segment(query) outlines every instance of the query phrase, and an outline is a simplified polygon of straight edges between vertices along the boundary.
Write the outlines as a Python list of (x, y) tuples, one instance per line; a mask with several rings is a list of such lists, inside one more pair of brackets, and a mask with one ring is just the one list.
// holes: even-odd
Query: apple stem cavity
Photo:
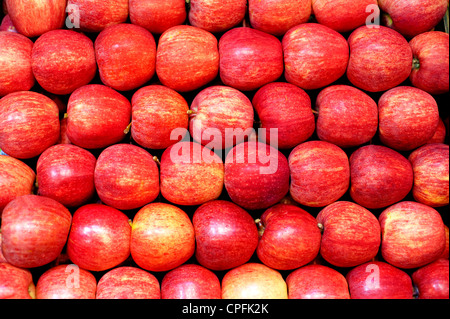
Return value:
[(319, 223), (318, 222), (317, 227), (320, 229), (321, 233), (323, 233), (324, 228), (323, 224)]
[(386, 13), (383, 13), (382, 18), (383, 23), (386, 27), (393, 28), (393, 21), (390, 15)]
[(265, 228), (261, 220), (262, 219), (256, 219), (255, 222), (256, 226), (257, 225), (259, 237), (261, 238), (262, 237), (265, 230)]
[(420, 62), (418, 58), (414, 58), (413, 61), (412, 69), (414, 70), (418, 70), (420, 67)]
[(190, 117), (195, 117), (197, 114), (197, 112), (192, 110), (188, 110), (187, 113), (189, 116)]

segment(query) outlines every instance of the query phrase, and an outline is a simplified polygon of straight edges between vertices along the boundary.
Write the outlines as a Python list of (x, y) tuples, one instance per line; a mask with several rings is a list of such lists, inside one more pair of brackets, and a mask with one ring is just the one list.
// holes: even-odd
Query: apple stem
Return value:
[(153, 159), (158, 165), (162, 165), (161, 164), (157, 156), (154, 156)]
[(382, 15), (382, 19), (383, 23), (386, 27), (393, 28), (393, 24), (394, 24), (392, 19), (390, 15), (386, 13), (383, 13)]
[(312, 108), (312, 113), (316, 115), (320, 114), (319, 113), (319, 112), (313, 109)]
[(133, 225), (133, 223), (131, 219), (130, 220), (129, 218), (128, 223), (130, 226), (131, 228)]
[(417, 286), (415, 285), (413, 285), (413, 297), (414, 299), (418, 299), (419, 297), (419, 290)]
[(63, 118), (66, 119), (68, 118), (68, 113), (64, 113), (64, 114)]
[(324, 228), (323, 224), (319, 223), (317, 225), (321, 232), (322, 233), (324, 229)]
[(415, 58), (413, 60), (413, 64), (412, 66), (413, 70), (418, 70), (420, 67), (420, 63), (419, 59)]
[(188, 110), (187, 113), (190, 117), (195, 117), (197, 114), (197, 112), (192, 110)]
[(261, 220), (260, 219), (256, 219), (255, 222), (257, 226), (258, 230), (259, 237), (262, 237), (265, 230), (265, 228)]
[(126, 135), (130, 132), (132, 124), (131, 122), (126, 128), (124, 131), (125, 136)]

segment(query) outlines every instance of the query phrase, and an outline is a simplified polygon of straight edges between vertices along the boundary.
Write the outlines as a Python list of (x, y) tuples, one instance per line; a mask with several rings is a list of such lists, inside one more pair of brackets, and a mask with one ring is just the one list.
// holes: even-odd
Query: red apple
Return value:
[(219, 42), (220, 64), (220, 78), (225, 85), (235, 88), (241, 91), (253, 91), (263, 86), (280, 78), (283, 73), (283, 53), (280, 40), (273, 36), (261, 31), (246, 27), (238, 27), (230, 30), (221, 37)]
[(198, 27), (213, 33), (217, 33), (226, 31), (234, 27), (238, 24), (243, 21), (247, 11), (247, 0), (231, 0), (227, 1), (215, 0), (210, 1), (200, 0), (190, 0), (189, 21), (192, 26)]
[(270, 132), (274, 129), (278, 129), (278, 147), (281, 149), (291, 149), (304, 142), (312, 136), (315, 130), (315, 118), (311, 108), (311, 99), (306, 92), (293, 84), (280, 82), (274, 82), (266, 85), (257, 91), (253, 98), (252, 102), (261, 123), (260, 127), (267, 130), (265, 136), (259, 136), (268, 143), (270, 143)]
[(399, 85), (408, 79), (411, 73), (411, 68), (413, 60), (412, 51), (407, 41), (402, 35), (395, 31), (386, 27), (380, 26), (375, 28), (368, 26), (362, 26), (352, 32), (348, 39), (350, 50), (350, 57), (347, 72), (347, 76), (350, 82), (355, 86), (363, 90), (371, 92), (379, 92), (391, 89)]
[(0, 299), (35, 299), (35, 286), (33, 280), (32, 273), (28, 269), (24, 269), (16, 267), (6, 262), (2, 262), (0, 265)]
[(96, 158), (88, 151), (77, 146), (69, 144), (62, 144), (52, 146), (42, 153), (38, 159), (36, 169), (38, 185), (38, 194), (55, 200), (67, 207), (78, 207), (88, 202), (95, 195), (94, 178), (94, 171), (96, 163)]
[(71, 30), (54, 30), (46, 33), (39, 37), (34, 44), (32, 51), (32, 67), (33, 73), (37, 81), (43, 89), (51, 93), (62, 95), (70, 94), (78, 88), (91, 82), (96, 74), (97, 68), (94, 47), (92, 40), (85, 35)]
[(212, 149), (219, 150), (226, 149), (244, 141), (246, 136), (248, 137), (253, 132), (254, 114), (252, 103), (246, 95), (236, 89), (225, 86), (210, 86), (197, 94), (192, 103), (190, 109), (191, 114), (189, 131), (195, 141)]
[(417, 149), (410, 154), (409, 159), (413, 167), (414, 177), (413, 196), (416, 201), (432, 207), (441, 207), (449, 204), (449, 145), (441, 143), (434, 144), (427, 144)]
[(128, 19), (128, 0), (68, 0), (67, 3), (68, 9), (73, 8), (73, 14), (78, 18), (79, 16), (79, 25), (74, 27), (78, 27), (81, 31), (90, 32), (100, 32), (108, 26), (123, 23)]
[[(18, 33), (17, 29), (14, 26), (8, 13), (3, 18), (0, 25), (0, 31), (6, 31), (11, 32)], [(5, 1), (4, 3), (6, 3)]]
[(247, 263), (228, 271), (224, 276), (222, 280), (222, 299), (288, 299), (286, 283), (281, 274), (277, 271), (259, 263)]
[(351, 31), (361, 26), (366, 24), (368, 19), (373, 15), (373, 18), (379, 18), (379, 10), (377, 0), (359, 0), (355, 1), (339, 0), (330, 1), (326, 0), (312, 0), (312, 8), (314, 16), (319, 23), (333, 29), (334, 30), (343, 33)]
[(195, 232), (196, 244), (196, 248), (195, 255), (198, 262), (203, 266), (209, 269), (216, 270), (227, 270), (241, 265), (249, 261), (256, 249), (258, 242), (258, 231), (251, 215), (246, 211), (233, 203), (221, 200), (215, 200), (202, 205), (195, 212), (193, 216), (193, 223)]
[[(189, 123), (189, 119), (188, 115), (189, 105), (182, 95), (171, 89), (160, 85), (150, 85), (139, 89), (132, 97), (132, 119), (131, 134), (134, 140), (143, 147), (151, 149), (164, 149), (174, 144), (184, 138), (188, 128)], [(175, 138), (171, 135), (177, 129), (184, 129), (185, 133)]]
[(140, 268), (127, 266), (123, 266), (110, 270), (101, 277), (97, 284), (96, 299), (160, 299), (161, 295), (160, 290), (160, 285), (157, 278), (152, 274)]
[(413, 171), (410, 162), (400, 153), (387, 147), (379, 145), (367, 145), (356, 150), (350, 157), (351, 178), (350, 197), (357, 203), (369, 209), (377, 209), (386, 207), (402, 200), (408, 195), (412, 188), (413, 184)]
[(184, 23), (187, 17), (185, 0), (167, 0), (163, 1), (157, 0), (129, 0), (129, 12), (131, 23), (144, 27), (153, 34), (161, 34), (168, 29), (174, 26), (180, 25)]
[(33, 44), (31, 40), (20, 34), (6, 31), (0, 31), (0, 98), (10, 93), (20, 91), (28, 91), (34, 86), (35, 80), (31, 66), (31, 56)]
[(441, 94), (449, 92), (449, 36), (447, 33), (438, 31), (430, 31), (418, 35), (412, 39), (409, 43), (412, 49), (414, 60), (413, 68), (410, 76), (411, 84), (431, 94)]
[(157, 51), (156, 68), (156, 72), (162, 84), (179, 92), (188, 92), (198, 89), (214, 80), (217, 76), (219, 72), (219, 61), (218, 42), (216, 37), (209, 32), (199, 28), (188, 25), (181, 25), (172, 27), (163, 33), (159, 39)]
[(70, 95), (67, 108), (67, 136), (72, 143), (83, 148), (90, 149), (101, 149), (122, 141), (126, 135), (125, 131), (131, 121), (131, 117), (132, 109), (130, 101), (124, 96), (118, 92), (104, 85), (91, 84), (82, 87), (78, 89)]
[(277, 203), (286, 196), (289, 191), (289, 166), (287, 158), (278, 150), (270, 145), (256, 141), (252, 141), (239, 144), (232, 149), (227, 155), (225, 162), (225, 167), (224, 184), (229, 196), (233, 202), (246, 209), (252, 210), (261, 209), (265, 209)]
[(5, 208), (2, 215), (2, 222), (1, 226), (2, 236), (2, 251), (4, 256), (8, 262), (15, 266), (23, 268), (32, 268), (45, 265), (54, 260), (59, 256), (66, 242), (69, 233), (72, 217), (70, 213), (63, 205), (52, 199), (41, 196), (33, 195), (23, 195), (11, 201)]
[(350, 173), (349, 160), (347, 155), (342, 149), (335, 145), (324, 141), (310, 141), (299, 145), (293, 149), (288, 158), (291, 178), (290, 185), (290, 194), (295, 201), (303, 205), (311, 207), (324, 207), (340, 199), (347, 191), (349, 187), (350, 177)]
[(0, 231), (0, 264), (3, 263), (7, 263), (7, 261), (5, 257), (3, 255), (1, 247), (2, 243), (2, 239), (1, 228)]
[(405, 36), (410, 38), (420, 34), (431, 30), (441, 21), (444, 16), (448, 6), (448, 0), (379, 0), (378, 3), (382, 11), (385, 12), (383, 19), (383, 24), (388, 26), (399, 32)]
[(312, 12), (311, 0), (249, 0), (249, 16), (250, 22), (253, 28), (278, 36), (284, 35), (290, 28), (308, 21)]
[(350, 299), (349, 291), (347, 282), (345, 278), (341, 273), (334, 269), (323, 265), (307, 265), (296, 270), (290, 273), (286, 279), (288, 290), (289, 299)]
[(65, 18), (66, 0), (5, 0), (6, 6), (11, 20), (18, 31), (20, 33), (29, 38), (39, 36), (49, 31), (62, 28), (64, 24)]
[(378, 103), (379, 115), (379, 136), (382, 143), (389, 147), (399, 151), (410, 151), (425, 144), (434, 134), (439, 124), (439, 108), (435, 99), (428, 93), (422, 90), (412, 87), (406, 86), (399, 86), (388, 91), (381, 96)]
[[(101, 80), (104, 84), (119, 91), (129, 91), (140, 87), (152, 79), (155, 73), (156, 61), (156, 43), (152, 34), (144, 28), (133, 24), (122, 23), (105, 28), (98, 36), (95, 41), (95, 52)], [(127, 61), (126, 65), (123, 61)]]
[(38, 280), (36, 287), (36, 299), (95, 299), (96, 295), (97, 282), (93, 274), (86, 270), (80, 268), (73, 264), (69, 264), (65, 265), (59, 265), (49, 269), (42, 274)]
[(303, 266), (309, 263), (315, 259), (319, 252), (321, 240), (321, 233), (316, 220), (313, 216), (301, 208), (293, 205), (278, 204), (265, 211), (258, 222), (260, 227), (260, 238), (257, 249), (257, 256), (264, 264), (272, 268), (282, 270), (292, 270)]
[(419, 295), (419, 299), (449, 299), (449, 259), (438, 259), (436, 261), (417, 270), (412, 274), (412, 278), (414, 283), (418, 290)]
[(15, 158), (5, 155), (0, 155), (0, 217), (1, 219), (2, 211), (9, 202), (17, 197), (24, 195), (28, 195), (33, 193), (36, 175), (32, 168), (23, 162)]
[(39, 93), (28, 91), (21, 91), (8, 94), (0, 100), (0, 148), (7, 154), (16, 158), (25, 159), (33, 158), (39, 155), (49, 147), (57, 143), (60, 133), (59, 111), (57, 105), (49, 98)]
[(317, 220), (320, 224), (323, 230), (320, 252), (321, 256), (327, 261), (333, 265), (339, 267), (354, 267), (369, 261), (378, 254), (381, 241), (380, 232), (380, 225), (376, 217), (370, 211), (359, 205), (352, 202), (342, 201), (338, 201), (322, 209), (317, 216)]
[(348, 282), (351, 296), (351, 299), (413, 299), (413, 289), (411, 277), (405, 272), (385, 262), (377, 261), (372, 261), (356, 267), (349, 271), (346, 277)]
[(177, 205), (187, 205), (191, 206), (200, 205), (208, 201), (217, 199), (221, 194), (223, 190), (224, 180), (224, 165), (222, 159), (211, 150), (195, 142), (188, 142), (182, 141), (167, 148), (162, 155), (160, 169), (160, 187), (162, 196), (168, 201)]
[(284, 54), (285, 74), (286, 81), (306, 90), (312, 90), (328, 86), (345, 75), (349, 58), (349, 47), (347, 41), (342, 35), (328, 27), (315, 23), (305, 23), (292, 28), (284, 36), (282, 41)]
[(376, 102), (368, 95), (364, 92), (354, 87), (346, 85), (333, 85), (322, 90), (319, 94), (316, 101), (316, 111), (318, 112), (317, 123), (317, 134), (320, 140), (332, 143), (342, 148), (347, 148), (359, 146), (372, 140), (377, 133), (378, 127), (378, 107)]
[(156, 199), (159, 194), (160, 189), (159, 184), (159, 174), (158, 167), (152, 155), (142, 148), (131, 144), (116, 144), (107, 148), (99, 155), (95, 169), (95, 187), (100, 200), (107, 205), (123, 210), (130, 210), (140, 208)]
[(449, 227), (445, 225), (443, 226), (445, 227), (446, 243), (445, 248), (440, 258), (449, 259)]
[(445, 249), (446, 239), (444, 224), (441, 215), (435, 209), (420, 203), (408, 201), (404, 201), (391, 206), (383, 211), (379, 217), (379, 221), (381, 226), (382, 236), (381, 252), (384, 259), (389, 263), (398, 268), (410, 269), (420, 267), (432, 262), (439, 258)]
[(60, 136), (58, 141), (57, 144), (72, 144), (70, 140), (67, 135), (67, 118), (65, 117), (60, 120)]
[(110, 269), (117, 266), (127, 259), (130, 255), (130, 248), (131, 228), (129, 218), (122, 212), (114, 208), (105, 205), (97, 204), (87, 204), (76, 210), (73, 216), (71, 229), (68, 237), (67, 246), (67, 254), (71, 261), (78, 266), (84, 269), (92, 271), (102, 271)]
[(195, 239), (194, 228), (188, 216), (184, 211), (177, 207), (166, 203), (152, 203), (140, 209), (134, 217), (132, 225), (131, 241), (130, 246), (132, 258), (140, 267), (150, 271), (159, 272), (172, 270), (184, 263), (193, 256), (195, 249)]
[(194, 264), (184, 264), (169, 272), (163, 278), (161, 286), (161, 299), (175, 299), (179, 300), (184, 299), (221, 299), (221, 288), (219, 279), (215, 273), (201, 266)]
[(447, 135), (447, 129), (445, 124), (442, 118), (439, 118), (439, 122), (438, 127), (435, 133), (432, 138), (427, 141), (426, 144), (443, 143), (445, 143)]

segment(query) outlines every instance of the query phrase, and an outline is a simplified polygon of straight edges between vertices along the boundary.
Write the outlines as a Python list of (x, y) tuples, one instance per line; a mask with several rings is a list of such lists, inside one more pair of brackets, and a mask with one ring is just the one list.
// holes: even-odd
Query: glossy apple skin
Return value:
[(322, 225), (323, 231), (320, 249), (321, 256), (330, 263), (338, 267), (353, 267), (369, 261), (378, 254), (381, 242), (380, 229), (380, 225), (373, 213), (361, 206), (352, 202), (342, 201), (338, 201), (322, 209), (317, 216), (317, 222)]
[(432, 207), (441, 207), (449, 204), (449, 163), (449, 145), (441, 143), (434, 144), (427, 144), (417, 149), (410, 154), (409, 159), (412, 165), (414, 174), (414, 178), (413, 195), (416, 201)]
[(291, 28), (297, 25), (302, 24), (308, 21), (312, 12), (311, 0), (249, 0), (249, 17), (252, 27), (258, 30), (277, 36), (282, 36)]
[(279, 204), (270, 208), (264, 212), (260, 219), (263, 233), (260, 238), (257, 249), (257, 256), (264, 264), (274, 269), (283, 270), (292, 270), (303, 266), (309, 263), (315, 259), (319, 252), (321, 240), (321, 233), (316, 220), (313, 216), (306, 211), (294, 205)]
[(216, 274), (210, 270), (201, 266), (194, 264), (184, 264), (169, 272), (163, 278), (161, 285), (161, 299), (174, 299), (178, 300), (187, 299), (221, 299), (221, 287), (220, 282)]
[(219, 60), (218, 41), (216, 37), (209, 32), (199, 28), (187, 25), (175, 26), (165, 31), (161, 36), (158, 43), (156, 65), (156, 72), (161, 83), (166, 86), (179, 92), (189, 92), (200, 88), (209, 83), (216, 78), (219, 73)]
[(449, 299), (449, 259), (439, 259), (431, 263), (418, 269), (412, 274), (412, 278), (415, 285), (418, 289), (419, 295), (419, 299)]
[(312, 90), (321, 88), (329, 85), (336, 81), (345, 75), (349, 59), (349, 46), (345, 38), (340, 34), (332, 29), (320, 24), (314, 23), (305, 23), (291, 28), (285, 35), (282, 40), (284, 54), (285, 76), (287, 82), (294, 84), (305, 90)]
[(32, 69), (36, 80), (42, 88), (51, 93), (61, 95), (66, 95), (71, 93), (76, 89), (91, 82), (97, 71), (93, 41), (85, 35), (71, 30), (64, 30), (60, 29), (47, 32), (38, 38), (35, 42), (32, 51)]
[(0, 217), (1, 219), (2, 211), (9, 202), (17, 197), (24, 195), (28, 195), (33, 193), (36, 175), (32, 168), (23, 162), (15, 158), (4, 155), (0, 155)]
[(163, 1), (157, 0), (129, 0), (129, 13), (130, 19), (133, 24), (139, 25), (145, 28), (153, 34), (161, 34), (171, 27), (183, 24), (187, 17), (185, 0), (167, 0)]
[(378, 103), (379, 109), (379, 136), (382, 143), (389, 147), (399, 151), (410, 151), (425, 144), (434, 134), (439, 124), (439, 109), (436, 100), (428, 93), (422, 90), (412, 87), (406, 86), (401, 86), (392, 89), (383, 94), (380, 98)]
[(435, 133), (432, 138), (428, 140), (426, 144), (443, 143), (445, 143), (447, 135), (447, 129), (445, 124), (442, 118), (440, 118), (439, 121), (438, 128), (437, 128)]
[(412, 49), (414, 60), (414, 66), (410, 78), (412, 85), (431, 94), (443, 94), (449, 91), (449, 66), (448, 62), (449, 58), (449, 36), (447, 33), (438, 31), (430, 31), (418, 35), (412, 39), (409, 43)]
[(3, 211), (1, 228), (2, 232), (2, 251), (4, 256), (8, 262), (15, 266), (23, 268), (32, 268), (42, 266), (56, 259), (61, 252), (67, 240), (72, 219), (70, 212), (63, 205), (52, 199), (35, 195), (23, 195), (13, 200), (7, 205)]
[(449, 227), (446, 225), (443, 226), (445, 227), (446, 243), (445, 248), (440, 258), (449, 259)]
[(9, 94), (0, 100), (0, 148), (7, 154), (19, 159), (30, 159), (39, 155), (47, 148), (57, 143), (60, 133), (59, 111), (57, 105), (49, 98), (39, 93), (28, 91), (21, 91)]
[(378, 218), (381, 226), (382, 238), (381, 252), (384, 259), (393, 266), (404, 269), (410, 269), (420, 267), (432, 262), (440, 257), (445, 249), (446, 241), (445, 228), (440, 214), (435, 209), (420, 203), (408, 201), (404, 201), (391, 206), (383, 211)]
[(350, 291), (351, 299), (413, 299), (413, 287), (411, 277), (405, 272), (385, 262), (377, 261), (373, 261), (361, 265), (354, 268), (349, 271), (346, 276)]
[[(95, 41), (95, 52), (101, 80), (105, 85), (119, 91), (128, 91), (136, 89), (142, 86), (152, 79), (155, 73), (156, 67), (156, 43), (152, 34), (144, 28), (137, 25), (125, 23), (110, 26), (101, 31)], [(126, 65), (123, 61), (127, 61)]]
[(76, 210), (73, 216), (71, 229), (69, 235), (67, 245), (67, 253), (71, 261), (75, 264), (84, 269), (92, 271), (104, 271), (113, 268), (120, 264), (128, 258), (130, 254), (130, 249), (131, 227), (128, 217), (122, 212), (114, 208), (100, 204), (87, 204)]
[(369, 142), (375, 137), (378, 129), (378, 107), (376, 102), (368, 95), (364, 92), (354, 87), (346, 85), (332, 85), (322, 90), (319, 94), (316, 101), (316, 111), (318, 112), (317, 123), (317, 134), (320, 140), (332, 143), (342, 148), (356, 147)]
[(209, 269), (216, 270), (227, 270), (241, 265), (249, 261), (255, 251), (258, 244), (258, 232), (252, 216), (246, 211), (240, 207), (230, 202), (221, 200), (216, 200), (204, 204), (197, 209), (193, 216), (193, 222), (196, 240), (196, 248), (195, 255), (198, 262), (203, 266)]
[(124, 96), (118, 92), (106, 86), (97, 84), (89, 84), (78, 89), (70, 95), (67, 108), (67, 136), (72, 143), (80, 147), (87, 149), (101, 149), (122, 141), (126, 136), (125, 131), (131, 120), (132, 109), (130, 101)]
[(96, 279), (92, 273), (73, 264), (66, 264), (53, 267), (42, 274), (38, 280), (36, 287), (36, 299), (95, 299), (97, 284)]
[(182, 141), (167, 148), (162, 155), (160, 169), (160, 187), (162, 196), (168, 201), (177, 205), (185, 205), (192, 206), (204, 204), (208, 201), (217, 199), (222, 193), (224, 186), (224, 165), (222, 160), (219, 156), (209, 149), (195, 142), (188, 142)]
[(408, 79), (411, 73), (411, 68), (413, 59), (412, 50), (407, 41), (402, 35), (395, 31), (386, 27), (372, 28), (366, 26), (362, 26), (353, 31), (348, 39), (350, 50), (350, 56), (347, 71), (347, 77), (352, 84), (360, 89), (371, 92), (380, 92), (389, 90), (399, 85)]
[(366, 10), (369, 5), (379, 6), (376, 0), (358, 0), (349, 2), (345, 0), (336, 0), (332, 1), (324, 0), (312, 0), (312, 8), (314, 16), (319, 23), (341, 33), (349, 32), (365, 24), (368, 18), (374, 12), (372, 11), (367, 12)]
[(66, 0), (5, 0), (6, 6), (11, 19), (18, 32), (29, 38), (39, 36), (49, 31), (62, 28), (64, 24), (65, 18)]
[(132, 97), (132, 123), (131, 132), (133, 140), (143, 147), (151, 149), (164, 149), (180, 141), (185, 135), (181, 135), (176, 139), (171, 136), (172, 131), (179, 128), (188, 130), (189, 118), (188, 114), (189, 106), (184, 97), (177, 92), (164, 86), (158, 85), (151, 85), (139, 89)]
[(7, 263), (7, 261), (5, 257), (3, 255), (1, 247), (2, 243), (2, 236), (0, 231), (0, 264), (3, 263)]
[(94, 171), (96, 163), (96, 158), (88, 151), (77, 146), (68, 144), (62, 145), (54, 145), (43, 152), (38, 159), (36, 167), (38, 186), (38, 194), (55, 200), (67, 207), (78, 207), (88, 202), (95, 195), (94, 176)]
[(288, 288), (288, 293), (289, 299), (350, 299), (348, 284), (344, 276), (339, 272), (332, 268), (326, 266), (313, 264), (302, 267), (290, 273), (287, 278), (286, 281)]
[(194, 228), (187, 214), (179, 208), (170, 204), (160, 203), (152, 203), (140, 209), (133, 219), (130, 249), (133, 260), (142, 268), (151, 271), (156, 272), (169, 271), (183, 264), (193, 256), (195, 249), (195, 239)]
[(350, 180), (350, 169), (348, 156), (342, 149), (335, 145), (324, 141), (310, 141), (301, 144), (294, 148), (290, 154), (288, 159), (291, 179), (290, 184), (290, 194), (295, 201), (303, 205), (310, 207), (324, 207), (340, 199), (348, 191)]
[(222, 280), (222, 299), (288, 299), (287, 286), (285, 281), (279, 272), (262, 264), (256, 263), (247, 263), (226, 272)]
[[(253, 132), (254, 116), (254, 110), (251, 102), (247, 96), (240, 91), (231, 87), (219, 85), (220, 86), (211, 86), (203, 90), (196, 95), (189, 109), (194, 113), (190, 117), (189, 131), (194, 140), (199, 143), (212, 149), (218, 150), (227, 149), (235, 145), (244, 141), (246, 136), (249, 136)], [(243, 133), (236, 133), (236, 137), (230, 138), (228, 135), (230, 130)]]
[[(274, 147), (258, 141), (251, 141), (239, 144), (232, 149), (227, 155), (225, 162), (225, 167), (224, 184), (229, 196), (233, 202), (246, 209), (250, 210), (265, 209), (277, 203), (287, 195), (289, 191), (289, 177), (290, 173), (288, 161), (284, 154), (279, 151)], [(258, 179), (258, 184), (253, 182)]]
[(159, 194), (159, 173), (157, 165), (152, 155), (142, 148), (131, 144), (116, 144), (107, 148), (99, 155), (94, 174), (95, 186), (98, 195), (102, 202), (112, 207), (122, 210), (130, 210), (142, 207), (147, 204), (155, 200)]
[(242, 22), (246, 14), (247, 6), (247, 0), (235, 0), (227, 1), (215, 0), (211, 1), (197, 0), (191, 0), (190, 2), (189, 19), (190, 25), (201, 28), (213, 33), (218, 33), (226, 31), (234, 27), (241, 22)]
[(100, 32), (108, 26), (123, 23), (128, 19), (128, 0), (100, 0), (102, 1), (94, 0), (68, 0), (67, 2), (68, 6), (77, 6), (79, 17), (79, 27), (81, 31), (88, 32)]
[[(0, 25), (0, 31), (6, 31), (11, 32), (18, 33), (17, 29), (14, 26), (8, 13), (3, 18)], [(4, 3), (6, 3), (5, 1)]]
[(58, 144), (72, 144), (67, 135), (67, 118), (62, 118), (60, 121), (60, 137), (57, 143)]
[(381, 9), (389, 15), (388, 20), (382, 22), (395, 30), (396, 30), (408, 38), (411, 38), (422, 33), (429, 31), (435, 27), (442, 19), (447, 9), (448, 1), (444, 0), (399, 0), (380, 0), (378, 2)]
[(31, 66), (31, 56), (33, 43), (29, 38), (17, 33), (5, 31), (0, 31), (0, 98), (10, 93), (20, 91), (28, 91), (35, 85), (35, 78)]
[(389, 206), (404, 199), (409, 193), (413, 186), (413, 171), (411, 163), (400, 153), (387, 147), (380, 145), (368, 145), (358, 148), (350, 157), (351, 179), (350, 195), (353, 200), (360, 205), (369, 209), (377, 209)]
[(270, 143), (270, 130), (274, 129), (278, 129), (278, 147), (281, 149), (289, 149), (293, 148), (309, 139), (313, 134), (316, 127), (314, 115), (311, 108), (311, 99), (305, 91), (298, 87), (289, 83), (275, 82), (265, 85), (257, 91), (253, 98), (252, 102), (255, 109), (261, 122), (261, 128), (266, 128), (266, 134), (260, 137), (264, 139), (267, 143)]
[(32, 274), (29, 269), (24, 269), (16, 267), (6, 262), (2, 262), (0, 265), (0, 299), (35, 299), (35, 286), (33, 281)]
[(252, 91), (258, 89), (264, 85), (275, 81), (279, 79), (283, 73), (283, 54), (281, 42), (274, 36), (261, 31), (246, 27), (238, 27), (228, 31), (219, 39), (220, 67), (220, 78), (225, 85), (235, 88), (241, 91)]
[(103, 275), (98, 282), (96, 293), (96, 299), (161, 299), (160, 285), (156, 277), (152, 274), (140, 268), (128, 266), (124, 266), (122, 267), (114, 268)]

